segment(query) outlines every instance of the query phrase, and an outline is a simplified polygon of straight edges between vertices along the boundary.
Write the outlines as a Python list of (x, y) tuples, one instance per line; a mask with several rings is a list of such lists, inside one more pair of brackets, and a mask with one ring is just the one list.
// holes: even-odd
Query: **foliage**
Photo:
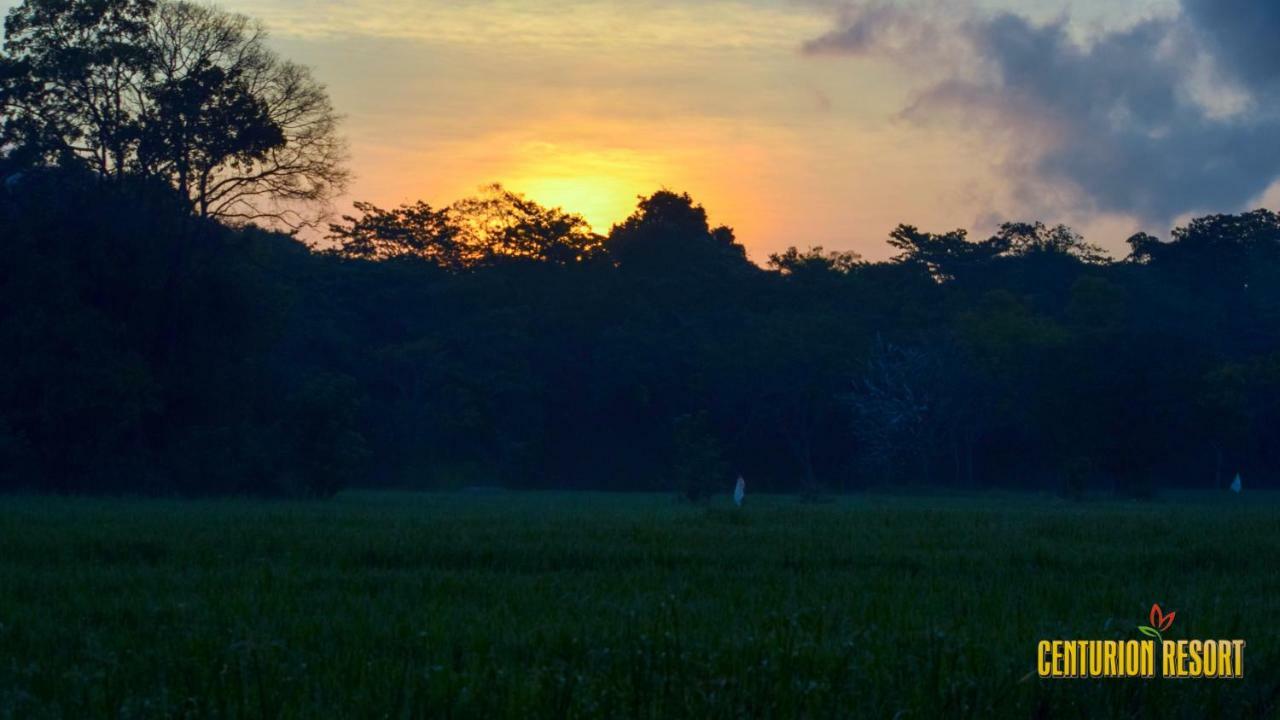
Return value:
[(603, 238), (595, 234), (581, 216), (567, 213), (558, 208), (546, 208), (521, 195), (495, 184), (482, 189), (481, 195), (456, 202), (449, 209), (449, 216), (463, 243), (485, 262), (503, 259), (524, 259), (563, 265), (587, 261), (598, 255), (602, 247)]
[(588, 261), (599, 255), (603, 239), (594, 233), (583, 218), (555, 208), (546, 208), (527, 198), (495, 184), (484, 188), (481, 195), (461, 200), (446, 208), (436, 211), (423, 201), (388, 211), (369, 203), (355, 202), (359, 216), (344, 216), (341, 223), (331, 225), (328, 238), (335, 244), (324, 251), (348, 259), (381, 260), (397, 258), (418, 258), (447, 269), (459, 270), (508, 261), (529, 261), (563, 265)]
[(627, 271), (648, 274), (662, 274), (673, 261), (685, 266), (686, 271), (705, 273), (739, 268), (747, 265), (745, 249), (737, 243), (732, 230), (726, 226), (710, 227), (704, 207), (694, 203), (688, 195), (664, 190), (642, 199), (632, 215), (613, 229), (605, 243), (611, 258)]
[[(168, 182), (106, 181), (90, 171), (25, 169), (3, 184), (0, 224), (10, 262), (1, 270), (0, 483), (51, 491), (329, 494), (345, 482), (420, 487), (475, 485), (667, 490), (701, 496), (728, 486), (727, 467), (748, 477), (754, 488), (806, 492), (892, 485), (1033, 487), (1149, 496), (1165, 485), (1219, 486), (1238, 471), (1262, 484), (1280, 465), (1276, 359), (1280, 353), (1280, 263), (1268, 213), (1198, 220), (1147, 251), (1143, 261), (1110, 262), (1089, 256), (1069, 230), (1006, 226), (1000, 253), (951, 247), (966, 240), (897, 230), (909, 251), (893, 262), (870, 263), (817, 250), (781, 252), (766, 271), (747, 263), (728, 229), (713, 230), (703, 209), (679, 193), (659, 192), (597, 247), (577, 222), (504, 191), (437, 210), (423, 203), (386, 212), (368, 204), (335, 231), (338, 247), (317, 252), (283, 236), (193, 219)], [(521, 245), (509, 236), (524, 225), (567, 232), (561, 240)]]
[(770, 254), (768, 267), (785, 275), (796, 277), (805, 281), (812, 281), (815, 277), (825, 275), (846, 275), (857, 269), (862, 258), (855, 252), (824, 252), (822, 247), (814, 247), (802, 252), (793, 246), (782, 253)]
[(447, 210), (437, 211), (424, 202), (401, 206), (393, 210), (385, 210), (370, 203), (358, 202), (354, 205), (360, 216), (343, 216), (343, 223), (330, 225), (329, 239), (336, 244), (324, 251), (343, 258), (366, 260), (386, 260), (402, 258), (420, 258), (449, 269), (461, 269), (474, 260), (459, 237), (459, 231), (450, 221)]
[[(298, 263), (313, 263), (302, 245), (281, 236), (252, 231), (235, 231), (191, 217), (173, 191), (161, 184), (106, 185), (91, 174), (72, 170), (27, 173), (20, 183), (0, 192), (0, 232), (10, 261), (0, 273), (0, 377), (1, 477), (8, 487), (60, 492), (331, 493), (358, 473), (360, 441), (356, 415), (328, 390), (313, 384), (306, 363), (287, 360), (279, 348), (291, 316), (289, 274)], [(344, 391), (349, 399), (362, 391), (349, 383)]]
[(1082, 498), (1102, 489), (1146, 498), (1169, 486), (1220, 487), (1238, 471), (1255, 487), (1280, 474), (1280, 217), (1268, 210), (1192, 219), (1166, 242), (1145, 233), (1129, 238), (1130, 255), (1118, 262), (1068, 227), (1010, 221), (986, 239), (901, 225), (888, 235), (894, 258), (870, 263), (851, 253), (792, 247), (755, 266), (734, 234), (687, 194), (664, 189), (639, 199), (634, 213), (600, 237), (572, 211), (545, 207), (497, 184), (449, 205), (410, 204), (389, 210), (359, 202), (314, 248), (243, 221), (300, 219), (276, 203), (319, 203), (345, 180), (335, 116), (323, 88), (303, 69), (269, 51), (262, 28), (248, 18), (174, 0), (26, 0), (9, 12), (0, 70), (0, 241), (0, 487), (58, 492), (239, 493), (329, 496), (345, 483), (426, 488), (466, 485), (668, 491), (703, 496), (740, 471), (755, 489), (810, 493), (892, 485), (1063, 489)]
[(0, 144), (28, 164), (77, 165), (109, 178), (139, 177), (164, 179), (172, 185), (198, 215), (233, 222), (277, 222), (292, 228), (315, 218), (309, 214), (342, 190), (347, 179), (343, 144), (337, 135), (337, 117), (325, 91), (305, 67), (283, 60), (267, 47), (262, 25), (242, 16), (182, 0), (25, 0), (6, 16), (4, 49), (0, 57)]

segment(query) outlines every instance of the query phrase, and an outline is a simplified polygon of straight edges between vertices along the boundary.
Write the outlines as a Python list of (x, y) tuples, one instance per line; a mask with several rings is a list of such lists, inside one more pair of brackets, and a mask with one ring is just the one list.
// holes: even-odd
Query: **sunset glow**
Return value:
[[(1033, 218), (1068, 223), (1115, 250), (1138, 228), (1162, 233), (1197, 205), (1194, 193), (1173, 205), (1177, 187), (1128, 191), (1123, 147), (1090, 158), (1054, 152), (1067, 130), (1098, 138), (1108, 127), (1065, 128), (1060, 121), (1070, 113), (1017, 108), (1019, 88), (973, 86), (966, 100), (934, 92), (986, 77), (991, 63), (973, 30), (1004, 10), (1046, 29), (1060, 24), (1081, 49), (1142, 22), (1163, 22), (1180, 11), (1176, 0), (1141, 0), (1131, 3), (982, 0), (935, 13), (938, 4), (906, 0), (875, 4), (741, 0), (610, 2), (599, 0), (424, 2), (405, 0), (226, 0), (225, 7), (262, 19), (281, 53), (312, 67), (345, 117), (355, 181), (334, 210), (345, 213), (354, 199), (387, 206), (420, 200), (442, 207), (493, 182), (583, 216), (602, 234), (634, 209), (636, 198), (663, 188), (689, 193), (707, 208), (713, 221), (731, 225), (757, 262), (792, 244), (858, 251), (870, 259), (887, 257), (886, 235), (902, 221), (937, 230), (965, 227), (981, 235), (1005, 220)], [(1222, 107), (1213, 80), (1192, 78), (1172, 93), (1208, 104), (1201, 119), (1188, 107), (1187, 132), (1219, 120), (1238, 124), (1241, 102)], [(1255, 177), (1247, 187), (1213, 183), (1203, 203), (1218, 211), (1250, 206), (1280, 193)], [(1133, 133), (1119, 127), (1114, 138), (1162, 138), (1160, 127)], [(1115, 177), (1116, 187), (1091, 191), (1078, 180)], [(1120, 94), (1109, 118), (1134, 117)], [(948, 41), (914, 49), (909, 44), (932, 33)], [(1069, 164), (1086, 160), (1098, 166), (1070, 174)], [(1159, 178), (1175, 174), (1132, 171), (1133, 177)], [(1149, 157), (1170, 155), (1156, 147)]]
[(626, 218), (634, 209), (637, 197), (649, 192), (660, 184), (663, 170), (650, 156), (630, 150), (604, 147), (594, 148), (566, 146), (550, 142), (530, 142), (519, 148), (518, 156), (508, 172), (501, 175), (508, 187), (550, 207), (559, 207), (583, 216), (597, 232), (606, 233), (612, 225)]

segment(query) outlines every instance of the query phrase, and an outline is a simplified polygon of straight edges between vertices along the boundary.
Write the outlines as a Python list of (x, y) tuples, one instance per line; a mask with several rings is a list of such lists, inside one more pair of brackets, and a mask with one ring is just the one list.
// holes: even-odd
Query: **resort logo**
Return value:
[(1138, 630), (1143, 634), (1154, 638), (1163, 644), (1163, 639), (1162, 632), (1169, 630), (1176, 616), (1176, 612), (1171, 612), (1166, 615), (1163, 614), (1159, 604), (1153, 604), (1149, 614), (1149, 619), (1150, 625), (1142, 625), (1138, 626)]
[(1245, 640), (1239, 639), (1215, 639), (1167, 640), (1163, 635), (1173, 627), (1177, 612), (1163, 612), (1159, 604), (1154, 604), (1149, 612), (1147, 624), (1137, 626), (1138, 632), (1149, 639), (1113, 640), (1041, 640), (1037, 648), (1037, 671), (1040, 678), (1078, 679), (1115, 678), (1154, 678), (1158, 667), (1160, 677), (1171, 679), (1238, 679), (1243, 677)]

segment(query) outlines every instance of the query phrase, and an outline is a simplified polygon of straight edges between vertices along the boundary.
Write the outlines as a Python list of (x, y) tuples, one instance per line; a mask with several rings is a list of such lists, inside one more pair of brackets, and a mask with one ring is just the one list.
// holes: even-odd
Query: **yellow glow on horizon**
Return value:
[[(661, 190), (687, 193), (707, 210), (712, 225), (730, 224), (753, 257), (760, 258), (797, 241), (794, 223), (767, 208), (778, 199), (768, 193), (782, 177), (776, 170), (782, 160), (794, 163), (793, 138), (787, 129), (750, 127), (722, 118), (701, 118), (675, 123), (660, 118), (628, 120), (576, 113), (561, 113), (524, 122), (520, 127), (488, 132), (452, 146), (444, 163), (437, 161), (434, 152), (425, 149), (409, 155), (398, 146), (368, 145), (362, 156), (372, 158), (362, 174), (386, 183), (363, 196), (385, 203), (401, 203), (423, 197), (438, 207), (475, 194), (494, 181), (540, 204), (582, 216), (596, 233), (605, 234), (636, 211), (639, 200)], [(803, 195), (783, 195), (790, 206), (797, 206)], [(428, 183), (423, 182), (420, 167), (433, 167)], [(790, 176), (784, 176), (791, 188), (804, 185)], [(775, 235), (783, 239), (765, 245)]]
[(639, 192), (634, 192), (616, 178), (599, 176), (595, 177), (560, 177), (538, 178), (513, 182), (510, 189), (518, 191), (542, 205), (557, 208), (583, 217), (596, 233), (607, 234), (613, 225), (619, 223), (631, 214), (635, 207)]
[(547, 142), (529, 142), (520, 147), (511, 170), (505, 173), (504, 185), (548, 207), (556, 207), (583, 216), (596, 232), (604, 234), (634, 211), (638, 198), (659, 189), (653, 178), (662, 176), (660, 161), (634, 150)]

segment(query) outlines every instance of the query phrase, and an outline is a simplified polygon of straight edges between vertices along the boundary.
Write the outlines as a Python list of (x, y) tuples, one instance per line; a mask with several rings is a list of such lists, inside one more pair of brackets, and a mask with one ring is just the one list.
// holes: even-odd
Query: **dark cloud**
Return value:
[[(1257, 198), (1280, 176), (1280, 82), (1280, 59), (1272, 40), (1280, 29), (1280, 4), (1234, 0), (1186, 0), (1183, 13), (1095, 35), (1083, 44), (1073, 38), (1065, 21), (1037, 23), (1015, 13), (986, 14), (973, 9), (949, 25), (928, 9), (878, 4), (846, 5), (836, 29), (806, 45), (806, 52), (903, 57), (931, 56), (936, 66), (947, 68), (904, 113), (912, 119), (956, 118), (993, 120), (1010, 158), (1006, 165), (1022, 201), (1043, 208), (1043, 195), (1064, 188), (1089, 209), (1129, 214), (1160, 223), (1187, 212), (1236, 209)], [(968, 56), (959, 58), (953, 48), (940, 53), (929, 37), (961, 37)]]
[(1273, 93), (1280, 88), (1280, 46), (1276, 43), (1280, 34), (1280, 3), (1275, 0), (1181, 0), (1187, 18), (1225, 69), (1256, 91)]

